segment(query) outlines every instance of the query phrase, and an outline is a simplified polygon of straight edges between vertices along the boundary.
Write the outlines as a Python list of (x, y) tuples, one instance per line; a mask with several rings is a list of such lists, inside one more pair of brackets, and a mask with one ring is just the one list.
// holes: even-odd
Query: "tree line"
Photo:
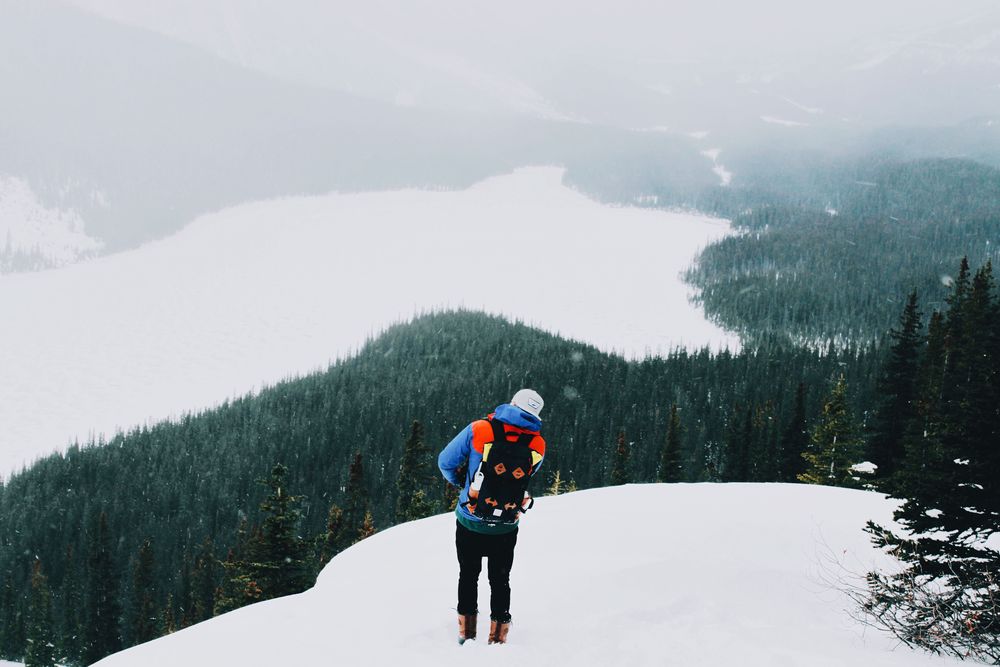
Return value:
[(964, 255), (978, 265), (998, 259), (1000, 232), (1000, 169), (965, 160), (938, 159), (903, 162), (884, 160), (858, 164), (851, 162), (809, 171), (810, 182), (799, 191), (786, 188), (770, 193), (761, 186), (748, 192), (729, 192), (730, 205), (741, 203), (732, 220), (737, 233), (708, 246), (686, 276), (700, 291), (700, 298), (710, 316), (744, 336), (785, 335), (798, 342), (811, 343), (848, 340), (877, 342), (893, 323), (907, 293), (916, 288), (927, 304), (942, 308), (949, 293), (948, 277)]

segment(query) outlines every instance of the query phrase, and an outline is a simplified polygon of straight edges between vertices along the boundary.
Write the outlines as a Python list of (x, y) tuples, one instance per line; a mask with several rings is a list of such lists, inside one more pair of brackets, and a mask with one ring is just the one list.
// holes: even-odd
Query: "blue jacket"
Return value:
[[(481, 420), (470, 424), (451, 440), (439, 454), (438, 464), (443, 476), (452, 484), (462, 488), (456, 512), (465, 523), (472, 522), (481, 523), (481, 519), (470, 513), (466, 505), (469, 499), (469, 489), (474, 475), (482, 460), (482, 442), (476, 442), (475, 433), (486, 432), (482, 425), (486, 423)], [(533, 415), (506, 403), (497, 407), (492, 417), (518, 430), (537, 434), (541, 427), (541, 420)], [(544, 441), (540, 436), (535, 438), (530, 446), (544, 458)], [(457, 470), (466, 460), (468, 464), (464, 480), (458, 477)], [(534, 473), (541, 467), (541, 459), (534, 466)], [(488, 431), (490, 441), (492, 431)]]

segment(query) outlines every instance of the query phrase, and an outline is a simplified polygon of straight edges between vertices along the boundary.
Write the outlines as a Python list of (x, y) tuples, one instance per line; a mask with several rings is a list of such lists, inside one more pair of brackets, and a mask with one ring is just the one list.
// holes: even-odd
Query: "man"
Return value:
[[(539, 434), (541, 423), (539, 415), (544, 403), (540, 395), (531, 389), (520, 389), (507, 404), (502, 404), (485, 419), (474, 421), (459, 433), (441, 452), (438, 459), (439, 468), (448, 481), (462, 489), (457, 506), (456, 546), (459, 565), (458, 604), (459, 644), (476, 637), (478, 582), (484, 556), (488, 559), (487, 569), (491, 592), (490, 602), (491, 624), (489, 643), (505, 643), (511, 622), (509, 577), (517, 538), (519, 516), (534, 504), (526, 489), (528, 481), (539, 469), (545, 452), (545, 442)], [(468, 463), (464, 480), (457, 475), (460, 466)]]

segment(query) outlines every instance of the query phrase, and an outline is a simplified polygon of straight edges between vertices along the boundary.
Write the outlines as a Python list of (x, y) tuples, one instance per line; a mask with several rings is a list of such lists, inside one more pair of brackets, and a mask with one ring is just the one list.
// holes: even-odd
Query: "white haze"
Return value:
[[(634, 106), (648, 107), (658, 97), (670, 97), (688, 86), (703, 86), (715, 103), (725, 102), (726, 90), (712, 90), (716, 79), (766, 86), (783, 82), (789, 89), (773, 91), (776, 101), (806, 90), (825, 102), (837, 100), (822, 83), (843, 84), (841, 73), (887, 64), (908, 49), (903, 65), (934, 66), (950, 59), (996, 66), (1000, 52), (994, 0), (885, 0), (875, 3), (858, 0), (830, 3), (772, 0), (751, 3), (716, 0), (699, 2), (632, 0), (610, 3), (557, 0), (541, 3), (528, 0), (494, 3), (447, 0), (420, 3), (388, 0), (355, 3), (296, 0), (287, 3), (238, 0), (170, 0), (142, 3), (131, 0), (73, 0), (76, 4), (115, 19), (194, 43), (234, 62), (281, 77), (407, 105), (498, 111), (521, 111), (544, 116), (628, 124), (637, 121)], [(896, 118), (876, 113), (875, 119), (902, 121), (935, 115), (937, 120), (959, 121), (962, 110), (956, 107), (950, 118), (929, 98), (930, 109), (908, 108), (893, 104), (894, 90), (908, 101), (921, 76), (910, 71), (902, 78), (898, 67), (887, 67), (879, 78), (880, 106), (888, 106)], [(867, 88), (850, 85), (840, 93), (864, 94)], [(804, 99), (803, 109), (823, 108), (818, 100)], [(813, 88), (799, 79), (802, 75), (820, 85)]]

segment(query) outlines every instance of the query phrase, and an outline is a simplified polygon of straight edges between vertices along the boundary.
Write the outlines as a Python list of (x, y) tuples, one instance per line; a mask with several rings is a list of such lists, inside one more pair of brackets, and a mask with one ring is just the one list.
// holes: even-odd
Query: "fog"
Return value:
[[(650, 93), (650, 100), (682, 92), (686, 84), (710, 85), (713, 78), (765, 86), (779, 81), (800, 89), (809, 77), (830, 85), (843, 84), (841, 73), (887, 66), (880, 83), (886, 98), (917, 84), (910, 73), (903, 78), (891, 60), (904, 60), (921, 68), (926, 76), (959, 61), (964, 67), (1000, 64), (1000, 11), (992, 0), (847, 2), (829, 3), (777, 0), (749, 3), (720, 0), (697, 2), (629, 0), (618, 2), (570, 1), (489, 3), (448, 0), (433, 2), (378, 1), (353, 3), (294, 0), (290, 2), (245, 2), (237, 0), (173, 0), (141, 3), (130, 0), (75, 0), (80, 6), (196, 44), (234, 62), (282, 77), (407, 105), (532, 113), (545, 116), (629, 125), (644, 116), (613, 108), (608, 99), (634, 87)], [(963, 110), (938, 108), (921, 121), (950, 122), (960, 121)], [(908, 120), (905, 110), (897, 108), (898, 117), (874, 116), (879, 122)], [(699, 100), (704, 104), (725, 102), (721, 90), (716, 97)], [(995, 81), (980, 82), (1000, 90), (1000, 76), (993, 70)], [(827, 104), (838, 97), (811, 90)], [(843, 101), (843, 107), (858, 115), (858, 105)]]
[[(785, 163), (804, 151), (859, 155), (874, 148), (910, 155), (961, 155), (996, 163), (1000, 157), (1000, 36), (1000, 10), (992, 0), (808, 3), (773, 0), (762, 2), (525, 2), (363, 2), (204, 0), (72, 0), (2, 0), (0, 15), (0, 178), (13, 179), (35, 208), (51, 207), (50, 219), (81, 219), (87, 232), (111, 252), (170, 234), (202, 213), (249, 200), (286, 195), (413, 186), (458, 188), (530, 163), (562, 165), (568, 182), (603, 200), (702, 208), (712, 189), (745, 187), (764, 160)], [(17, 211), (0, 220), (9, 236)], [(15, 231), (14, 240), (41, 236)]]

